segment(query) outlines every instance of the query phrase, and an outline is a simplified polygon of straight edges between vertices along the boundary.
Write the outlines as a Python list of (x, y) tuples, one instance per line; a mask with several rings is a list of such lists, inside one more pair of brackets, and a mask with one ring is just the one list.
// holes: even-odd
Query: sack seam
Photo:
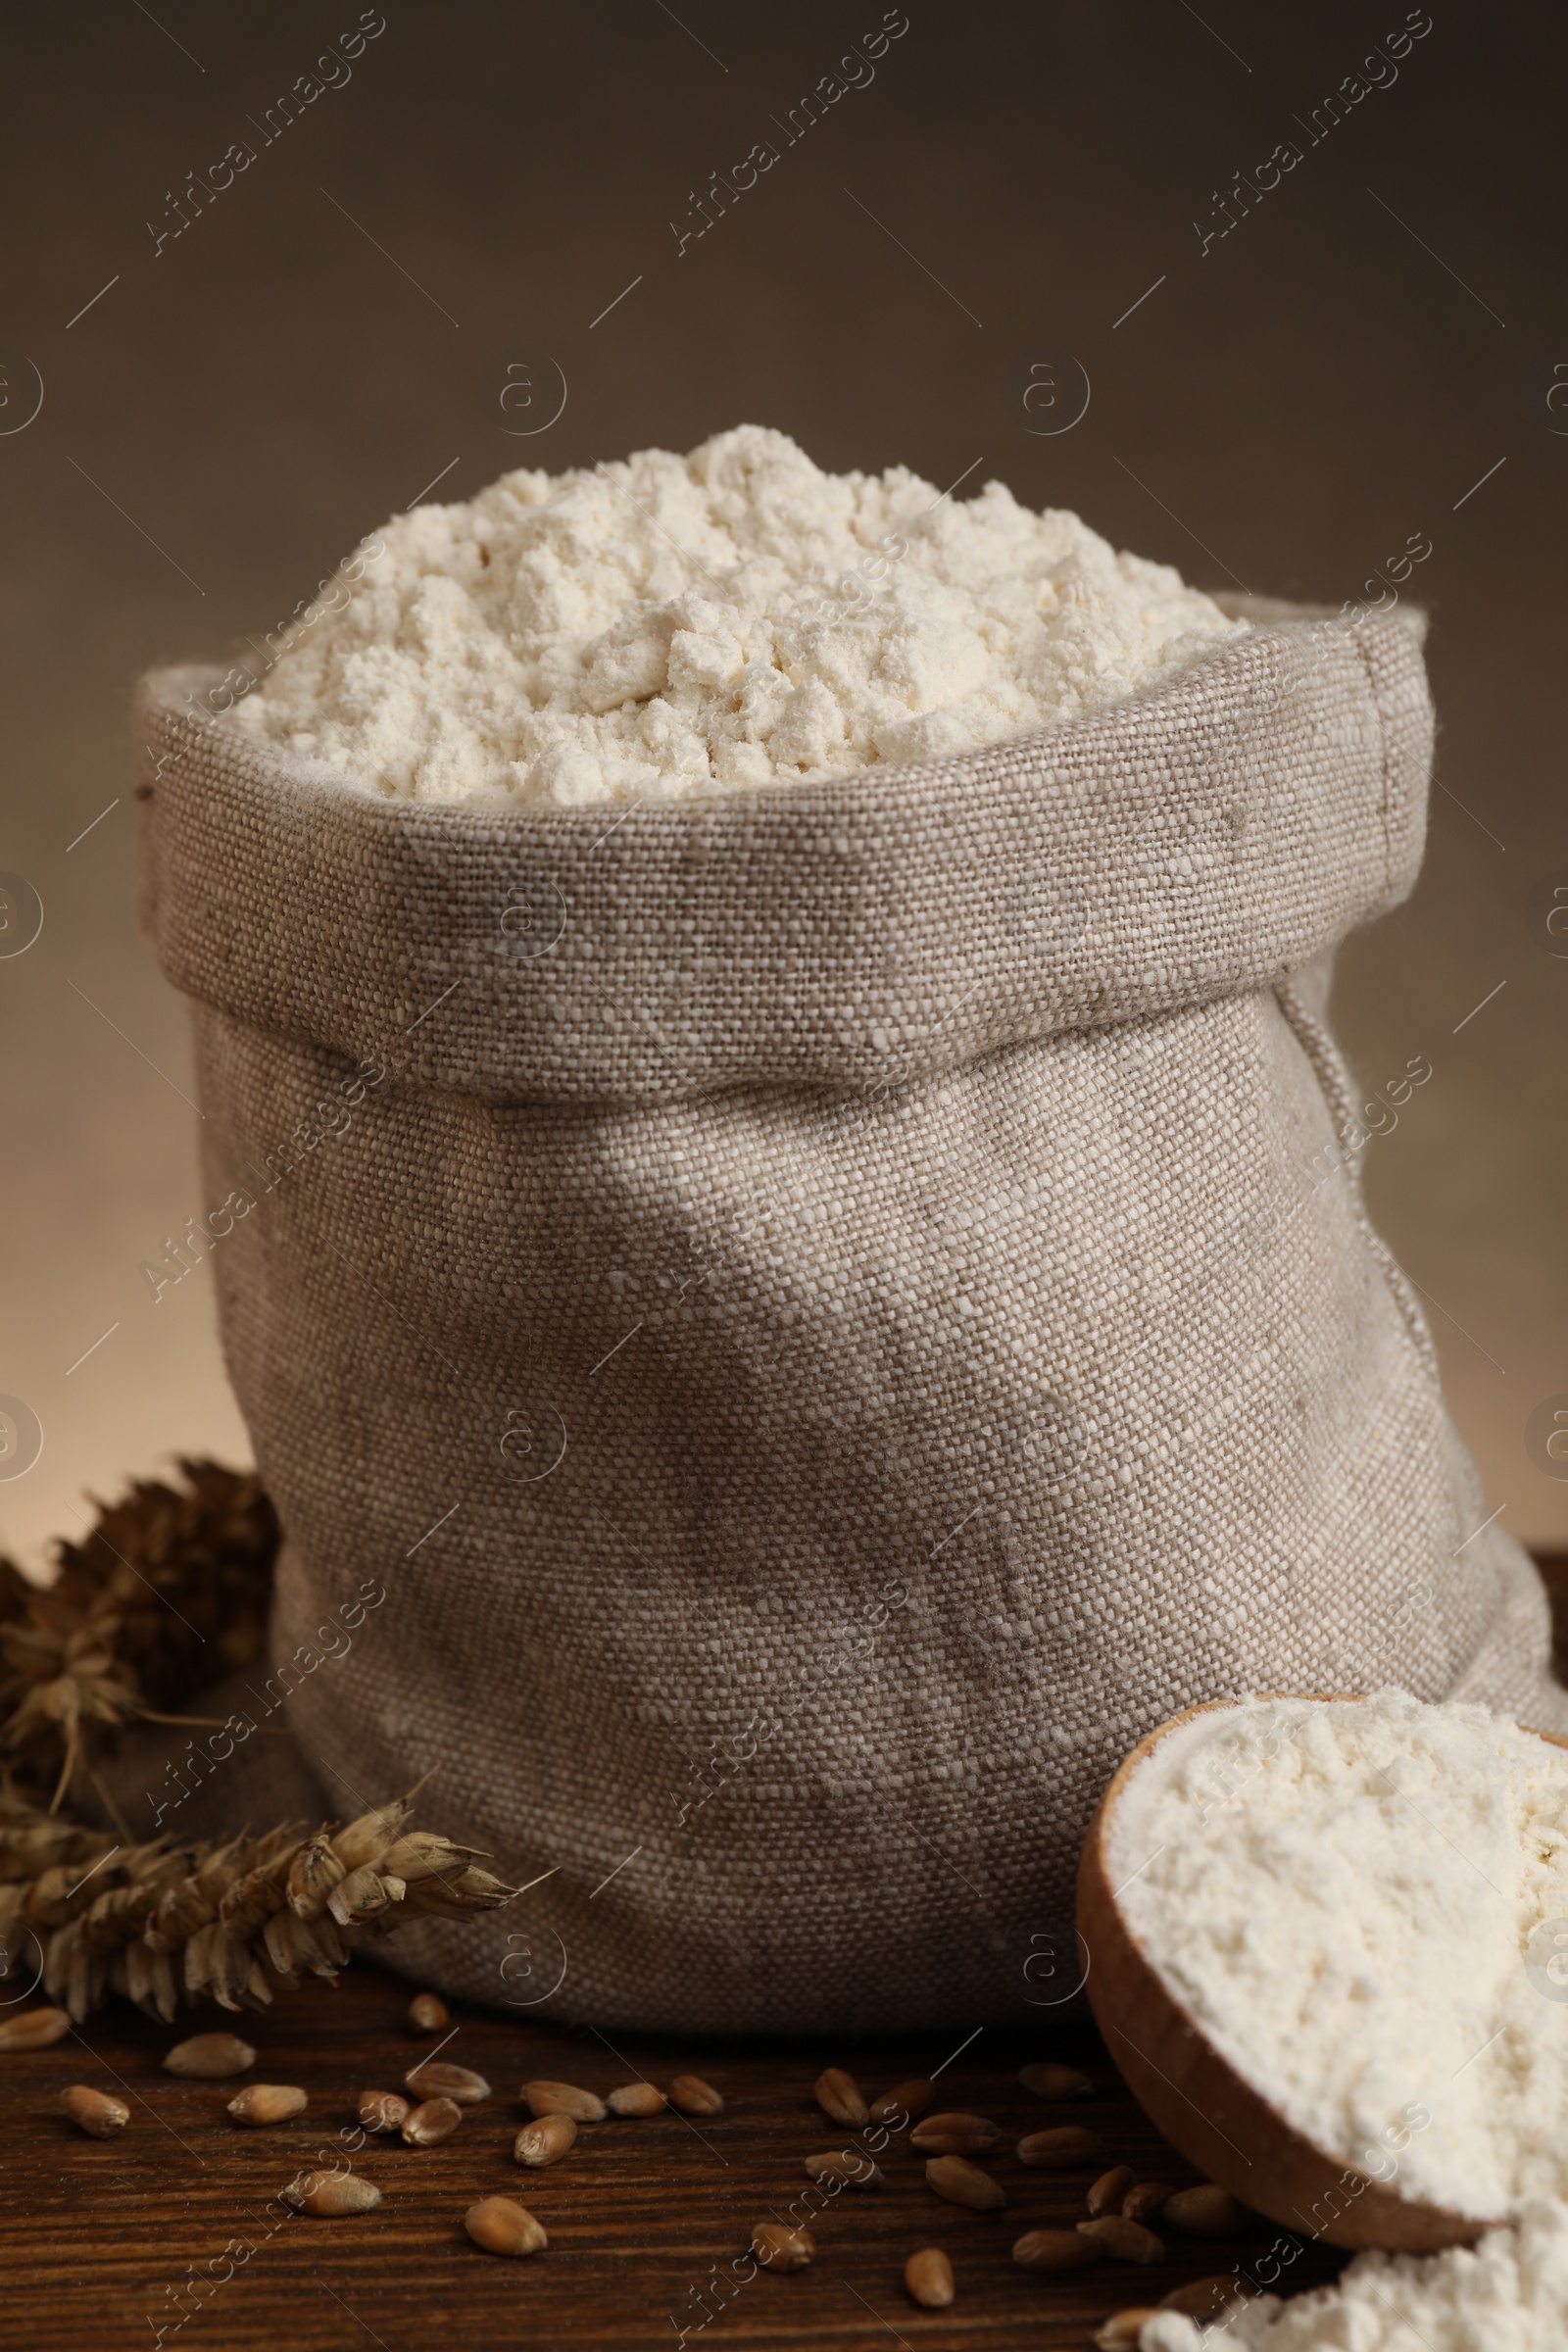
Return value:
[(1364, 621), (1357, 621), (1349, 632), (1365, 674), (1368, 690), (1378, 718), (1382, 753), (1382, 789), (1379, 812), (1385, 847), (1385, 892), (1392, 894), (1394, 887), (1394, 852), (1392, 822), (1393, 773), (1395, 751), (1389, 713), (1384, 695), (1369, 650)]

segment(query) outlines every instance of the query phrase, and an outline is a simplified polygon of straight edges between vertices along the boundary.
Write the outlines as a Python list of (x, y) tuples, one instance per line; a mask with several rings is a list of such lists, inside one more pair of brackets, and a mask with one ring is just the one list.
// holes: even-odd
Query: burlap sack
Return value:
[(1257, 609), (1254, 632), (1090, 719), (940, 761), (681, 806), (516, 814), (388, 802), (252, 744), (202, 713), (208, 672), (163, 672), (146, 687), (146, 910), (166, 973), (195, 1004), (212, 1266), (231, 1375), (286, 1529), (271, 1678), (334, 1813), (434, 1775), (430, 1818), (542, 1887), (481, 1927), (410, 1933), (392, 1948), (410, 1972), (468, 1995), (644, 2027), (846, 2029), (1044, 2015), (1073, 1977), (1068, 1889), (1079, 1837), (1110, 1769), (1157, 1719), (1216, 1694), (1403, 1685), (1563, 1723), (1537, 1577), (1488, 1508), (1445, 1412), (1422, 1314), (1360, 1206), (1358, 1108), (1320, 1018), (1324, 959), (1345, 933), (1408, 893), (1421, 853), (1432, 728), (1416, 629)]

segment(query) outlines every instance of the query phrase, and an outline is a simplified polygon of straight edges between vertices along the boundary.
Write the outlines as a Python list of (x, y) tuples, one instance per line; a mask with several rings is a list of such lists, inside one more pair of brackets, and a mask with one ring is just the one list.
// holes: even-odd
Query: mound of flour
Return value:
[(1429, 2258), (1363, 2253), (1335, 2285), (1283, 2302), (1270, 2295), (1243, 2308), (1226, 2326), (1201, 2331), (1188, 2319), (1166, 2313), (1144, 2325), (1139, 2352), (1568, 2352), (1568, 2208), (1555, 2200), (1528, 2202), (1515, 2227), (1486, 2232), (1474, 2250), (1456, 2249)]
[(877, 475), (825, 473), (780, 432), (744, 425), (682, 457), (656, 450), (587, 471), (513, 471), (466, 503), (416, 507), (366, 543), (229, 722), (342, 771), (347, 781), (395, 796), (544, 806), (674, 798), (923, 759), (1028, 731), (1097, 707), (1242, 628), (1169, 567), (1114, 551), (1069, 512), (1024, 510), (999, 482), (959, 504), (902, 467)]
[(1530, 2198), (1568, 2196), (1568, 1752), (1474, 1705), (1429, 1705), (1393, 1690), (1357, 1702), (1282, 1700), (1203, 1713), (1164, 1739), (1130, 1779), (1112, 1817), (1106, 1858), (1124, 1918), (1154, 1970), (1225, 2057), (1298, 2129), (1338, 2158), (1468, 2218), (1504, 2221)]

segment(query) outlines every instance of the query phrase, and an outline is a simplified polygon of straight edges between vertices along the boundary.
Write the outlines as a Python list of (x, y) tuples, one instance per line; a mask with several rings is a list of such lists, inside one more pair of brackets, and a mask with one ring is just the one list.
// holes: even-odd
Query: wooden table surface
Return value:
[[(446, 2144), (422, 2151), (372, 2137), (352, 2160), (385, 2199), (371, 2214), (324, 2222), (294, 2215), (276, 2196), (301, 2166), (333, 2159), (364, 2088), (401, 2089), (403, 2072), (433, 2045), (407, 2027), (408, 1984), (359, 1963), (334, 1986), (316, 1984), (238, 2026), (260, 2052), (250, 2080), (298, 2083), (310, 2091), (310, 2112), (295, 2125), (246, 2132), (223, 2112), (236, 2083), (182, 2082), (162, 2071), (161, 2056), (182, 2034), (236, 2022), (204, 2009), (171, 2032), (117, 2001), (53, 2049), (0, 2056), (0, 2324), (15, 2352), (178, 2345), (181, 2352), (312, 2352), (379, 2345), (386, 2352), (513, 2352), (513, 2347), (672, 2347), (678, 2345), (852, 2347), (886, 2343), (979, 2352), (1088, 2346), (1104, 2315), (1265, 2254), (1279, 2232), (1264, 2223), (1233, 2241), (1169, 2240), (1169, 2260), (1148, 2269), (1110, 2262), (1054, 2279), (1023, 2272), (1009, 2259), (1012, 2240), (1031, 2226), (1073, 2224), (1097, 2172), (1123, 2160), (1143, 2179), (1193, 2180), (1126, 2092), (1090, 2023), (1052, 2020), (1031, 2036), (990, 2027), (956, 2053), (938, 2037), (703, 2044), (538, 2026), (455, 2004), (448, 2057), (483, 2073), (495, 2088)], [(782, 2215), (807, 2183), (805, 2155), (846, 2142), (815, 2107), (810, 2084), (826, 2064), (848, 2065), (869, 2094), (941, 2067), (936, 2104), (991, 2116), (1005, 2135), (989, 2166), (1007, 2190), (1005, 2210), (980, 2215), (940, 2202), (924, 2183), (922, 2157), (899, 2134), (883, 2157), (884, 2187), (845, 2191), (816, 2222), (817, 2261), (803, 2275), (742, 2277), (754, 2224)], [(673, 2114), (584, 2128), (571, 2155), (550, 2171), (525, 2173), (512, 2161), (522, 2079), (547, 2075), (604, 2091), (640, 2074), (662, 2083), (685, 2070), (705, 2074), (726, 2097), (723, 2115), (692, 2124)], [(547, 2252), (516, 2263), (482, 2254), (462, 2229), (466, 2206), (493, 2192), (521, 2197), (550, 2232)], [(1088, 2123), (1103, 2149), (1076, 2173), (1027, 2171), (1010, 2152), (1025, 2131)], [(133, 2109), (130, 2126), (108, 2143), (86, 2137), (58, 2111), (59, 2092), (74, 2082), (116, 2090)], [(950, 2253), (958, 2292), (947, 2314), (922, 2313), (902, 2286), (907, 2253), (929, 2243)], [(1066, 2060), (1093, 2077), (1094, 2098), (1051, 2105), (1022, 2089), (1017, 2068), (1039, 2057)], [(1560, 1676), (1568, 1669), (1568, 1557), (1540, 1561), (1554, 1605)], [(1288, 2271), (1291, 2292), (1333, 2278), (1347, 2258), (1313, 2245)]]
[[(1148, 2269), (1110, 2262), (1054, 2279), (1012, 2264), (1010, 2244), (1028, 2227), (1081, 2220), (1091, 2178), (1117, 2161), (1175, 2184), (1194, 2180), (1129, 2098), (1090, 2026), (1056, 2026), (1027, 2037), (990, 2028), (954, 2056), (962, 2035), (835, 2044), (687, 2043), (538, 2027), (454, 2005), (447, 2057), (477, 2069), (494, 2086), (450, 2141), (425, 2151), (371, 2137), (352, 2161), (385, 2200), (367, 2216), (314, 2221), (279, 2205), (276, 2194), (302, 2165), (331, 2158), (363, 2088), (401, 2088), (403, 2072), (433, 2045), (407, 2026), (408, 1985), (363, 1963), (239, 2025), (260, 2052), (250, 2080), (300, 2083), (311, 2107), (294, 2125), (245, 2131), (223, 2112), (238, 2083), (178, 2081), (162, 2070), (161, 2056), (182, 2034), (235, 2022), (205, 2008), (172, 2032), (116, 2003), (50, 2050), (0, 2055), (0, 2254), (5, 2340), (21, 2352), (130, 2347), (383, 2347), (392, 2352), (579, 2346), (708, 2345), (974, 2347), (1086, 2346), (1103, 2316), (1261, 2253), (1278, 2233), (1265, 2224), (1234, 2241), (1170, 2240), (1169, 2260)], [(806, 2188), (805, 2155), (848, 2140), (815, 2107), (810, 2084), (825, 2064), (848, 2064), (869, 2095), (945, 2062), (935, 2105), (990, 2115), (1005, 2134), (989, 2166), (1007, 2190), (1006, 2209), (984, 2215), (943, 2204), (925, 2184), (922, 2158), (900, 2133), (883, 2156), (884, 2187), (844, 2190), (816, 2223), (817, 2261), (803, 2275), (740, 2277), (752, 2230)], [(605, 2092), (640, 2074), (662, 2083), (685, 2070), (703, 2073), (725, 2094), (723, 2115), (691, 2123), (672, 2113), (583, 2128), (575, 2149), (553, 2169), (524, 2173), (513, 2160), (521, 2080), (548, 2075)], [(549, 2250), (526, 2262), (484, 2255), (463, 2231), (466, 2206), (493, 2192), (520, 2197), (549, 2230)], [(1097, 2161), (1062, 2175), (1026, 2170), (1011, 2152), (1023, 2132), (1058, 2123), (1090, 2124), (1104, 2143)], [(130, 2126), (107, 2143), (86, 2136), (58, 2111), (59, 2092), (73, 2082), (113, 2089), (132, 2107)], [(902, 2285), (906, 2255), (929, 2243), (950, 2253), (958, 2290), (948, 2313), (919, 2311)], [(1020, 2064), (1062, 2057), (1094, 2078), (1094, 2098), (1045, 2103), (1018, 2083)], [(1335, 2275), (1345, 2257), (1312, 2247), (1289, 2274), (1302, 2287)]]

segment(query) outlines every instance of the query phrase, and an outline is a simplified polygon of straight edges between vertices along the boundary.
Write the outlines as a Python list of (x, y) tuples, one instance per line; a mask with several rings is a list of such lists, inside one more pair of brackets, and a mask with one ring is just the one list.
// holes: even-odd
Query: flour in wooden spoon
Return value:
[(1024, 733), (1094, 709), (1245, 628), (1166, 566), (1116, 552), (1069, 512), (1026, 510), (997, 481), (960, 503), (901, 466), (879, 474), (823, 472), (782, 432), (743, 425), (682, 457), (656, 450), (586, 470), (510, 472), (469, 502), (416, 507), (376, 533), (227, 722), (341, 771), (345, 782), (401, 798), (543, 806), (675, 799), (924, 759)]
[(1148, 1960), (1224, 2057), (1296, 2128), (1339, 2159), (1395, 2180), (1401, 2193), (1476, 2219), (1504, 2220), (1529, 2197), (1568, 2195), (1568, 1752), (1474, 1705), (1430, 1705), (1388, 1690), (1362, 1702), (1281, 1701), (1200, 1714), (1163, 1740), (1129, 1780), (1107, 1827), (1107, 1862), (1123, 1915)]

